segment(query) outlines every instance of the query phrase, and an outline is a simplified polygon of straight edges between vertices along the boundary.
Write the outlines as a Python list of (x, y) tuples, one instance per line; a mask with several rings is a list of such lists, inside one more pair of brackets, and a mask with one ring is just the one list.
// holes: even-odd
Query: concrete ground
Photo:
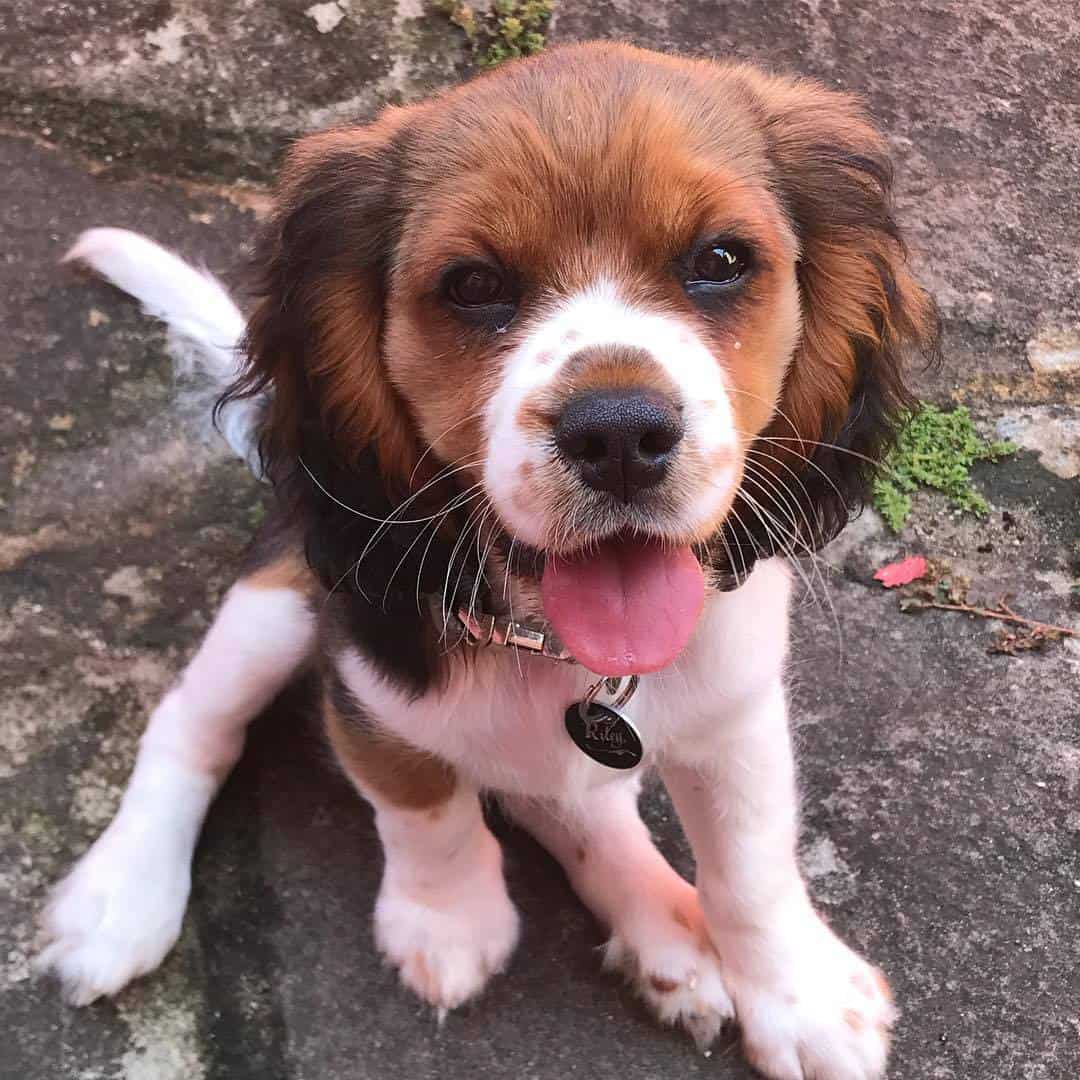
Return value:
[[(197, 393), (173, 385), (161, 335), (119, 294), (56, 264), (76, 232), (97, 223), (135, 227), (226, 273), (251, 233), (282, 144), (297, 131), (371, 110), (459, 76), (466, 66), (454, 31), (415, 0), (340, 0), (341, 21), (321, 34), (305, 0), (6, 1), (0, 33), (0, 604), (0, 1016), (2, 1080), (383, 1080), (390, 1077), (651, 1078), (749, 1076), (730, 1045), (703, 1059), (682, 1036), (656, 1028), (596, 957), (603, 934), (575, 901), (556, 866), (519, 833), (504, 825), (511, 889), (525, 916), (524, 941), (509, 972), (441, 1029), (374, 958), (368, 920), (381, 864), (370, 815), (332, 768), (301, 686), (258, 722), (246, 756), (212, 812), (198, 856), (193, 899), (181, 944), (160, 973), (110, 1002), (73, 1012), (29, 972), (35, 914), (49, 885), (105, 824), (118, 799), (145, 714), (202, 635), (261, 505), (262, 491), (208, 434)], [(901, 1080), (1064, 1080), (1080, 1074), (1080, 650), (1070, 644), (1015, 659), (987, 653), (991, 625), (944, 613), (908, 616), (871, 580), (874, 569), (902, 552), (931, 553), (973, 578), (975, 595), (1014, 594), (1014, 607), (1052, 622), (1080, 627), (1080, 212), (1080, 27), (1069, 5), (1043, 0), (824, 2), (562, 0), (552, 39), (619, 36), (660, 47), (751, 57), (863, 92), (891, 138), (900, 172), (902, 217), (945, 319), (945, 365), (920, 377), (924, 397), (969, 405), (984, 431), (1008, 434), (1025, 449), (976, 476), (993, 509), (986, 520), (960, 519), (926, 497), (900, 539), (867, 514), (831, 549), (828, 587), (799, 607), (793, 683), (805, 798), (804, 862), (817, 900), (833, 924), (888, 971), (903, 1008), (890, 1075)], [(689, 854), (665, 798), (651, 793), (646, 810), (659, 842), (685, 873)]]

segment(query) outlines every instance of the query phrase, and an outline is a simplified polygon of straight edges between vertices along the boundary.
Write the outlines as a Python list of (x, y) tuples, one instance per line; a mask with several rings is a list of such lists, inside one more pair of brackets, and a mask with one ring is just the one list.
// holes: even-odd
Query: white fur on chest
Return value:
[[(595, 676), (579, 666), (496, 648), (479, 651), (469, 663), (454, 662), (446, 685), (415, 699), (383, 677), (372, 663), (352, 648), (338, 656), (338, 669), (347, 686), (378, 723), (415, 746), (445, 759), (478, 787), (573, 802), (584, 790), (626, 775), (593, 762), (572, 743), (564, 727), (564, 714), (571, 702), (580, 699)], [(694, 758), (696, 745), (704, 748), (732, 708), (780, 676), (786, 650), (789, 571), (778, 559), (759, 564), (745, 585), (733, 592), (711, 595), (690, 643), (672, 667), (642, 678), (640, 688), (625, 710), (641, 734), (648, 762), (671, 752), (683, 760)]]

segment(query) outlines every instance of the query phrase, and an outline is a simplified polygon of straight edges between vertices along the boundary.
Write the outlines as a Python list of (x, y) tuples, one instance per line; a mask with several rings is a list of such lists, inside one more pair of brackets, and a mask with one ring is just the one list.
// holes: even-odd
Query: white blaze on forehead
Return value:
[[(721, 363), (688, 322), (675, 315), (624, 302), (613, 282), (601, 281), (563, 301), (535, 326), (509, 358), (499, 386), (486, 408), (488, 449), (484, 482), (504, 521), (527, 543), (542, 544), (547, 540), (544, 508), (530, 503), (521, 481), (522, 465), (540, 467), (551, 457), (550, 439), (520, 426), (519, 415), (530, 396), (552, 383), (572, 357), (583, 350), (598, 347), (624, 346), (645, 353), (665, 372), (678, 393), (683, 410), (686, 445), (707, 458), (727, 448), (734, 452), (738, 443), (727, 380)], [(717, 491), (701, 491), (680, 524), (690, 529), (711, 516), (727, 493), (728, 483), (718, 477)]]

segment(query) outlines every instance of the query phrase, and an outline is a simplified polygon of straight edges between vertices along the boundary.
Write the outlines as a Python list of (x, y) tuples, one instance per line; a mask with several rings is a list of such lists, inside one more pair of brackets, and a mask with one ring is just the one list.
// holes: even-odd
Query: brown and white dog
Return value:
[[(910, 275), (891, 209), (887, 147), (852, 98), (809, 82), (610, 44), (585, 44), (513, 63), (415, 106), (387, 109), (373, 124), (312, 135), (293, 148), (255, 255), (259, 299), (247, 326), (219, 285), (140, 237), (113, 229), (86, 233), (72, 253), (142, 300), (221, 377), (238, 376), (218, 407), (223, 432), (274, 483), (277, 506), (195, 658), (152, 715), (118, 816), (57, 891), (45, 918), (49, 941), (42, 959), (80, 1004), (157, 967), (177, 938), (188, 894), (191, 856), (208, 805), (242, 750), (246, 725), (306, 663), (319, 667), (328, 735), (345, 772), (374, 809), (387, 864), (374, 912), (376, 941), (410, 988), (442, 1011), (473, 998), (509, 961), (519, 921), (503, 880), (500, 848), (481, 815), (480, 791), (489, 791), (561, 861), (580, 896), (612, 933), (606, 952), (663, 1021), (682, 1024), (704, 1045), (735, 1016), (751, 1063), (774, 1079), (859, 1080), (883, 1075), (893, 1010), (884, 978), (837, 939), (812, 908), (796, 863), (797, 799), (784, 689), (791, 556), (813, 551), (844, 526), (905, 403), (903, 356), (933, 342), (932, 306)], [(644, 766), (621, 771), (590, 760), (568, 737), (563, 716), (598, 675), (643, 677), (625, 710), (642, 736)], [(657, 767), (697, 856), (696, 888), (679, 877), (654, 847), (636, 809), (642, 767)], [(511, 618), (555, 632), (578, 663), (463, 640), (458, 610)]]

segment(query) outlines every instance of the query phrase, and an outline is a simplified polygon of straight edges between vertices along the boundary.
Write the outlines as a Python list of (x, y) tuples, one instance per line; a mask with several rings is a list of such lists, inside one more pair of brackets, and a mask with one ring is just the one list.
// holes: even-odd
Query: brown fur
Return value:
[(290, 550), (268, 563), (260, 567), (242, 579), (243, 583), (251, 587), (265, 589), (289, 589), (307, 595), (317, 594), (320, 590), (312, 572), (299, 550)]
[[(651, 272), (687, 246), (707, 219), (718, 234), (736, 222), (768, 251), (791, 223), (802, 229), (800, 275), (804, 313), (804, 343), (784, 385), (783, 410), (808, 439), (826, 435), (841, 423), (855, 375), (852, 341), (880, 342), (927, 327), (929, 304), (902, 265), (900, 242), (879, 230), (877, 217), (888, 194), (882, 185), (856, 178), (847, 185), (867, 207), (837, 207), (836, 181), (852, 171), (844, 160), (883, 158), (885, 145), (851, 97), (802, 81), (766, 76), (752, 69), (661, 57), (624, 46), (602, 45), (561, 51), (533, 65), (513, 65), (415, 106), (389, 109), (372, 125), (317, 134), (296, 144), (283, 174), (274, 229), (280, 234), (291, 217), (336, 192), (347, 210), (350, 180), (357, 189), (404, 132), (411, 147), (400, 182), (412, 198), (401, 224), (399, 266), (390, 285), (391, 297), (413, 325), (395, 318), (387, 328), (390, 380), (378, 356), (381, 293), (360, 250), (342, 280), (328, 276), (310, 296), (321, 331), (309, 373), (325, 384), (321, 404), (348, 444), (375, 439), (393, 469), (411, 454), (408, 420), (418, 422), (427, 442), (474, 407), (485, 375), (456, 327), (430, 314), (431, 275), (452, 255), (495, 253), (546, 290), (563, 295), (606, 272), (627, 284), (631, 297), (686, 305), (666, 275)], [(794, 193), (798, 208), (777, 213), (773, 188)], [(438, 385), (454, 404), (436, 409), (422, 399)], [(414, 408), (412, 418), (401, 410), (393, 385)], [(444, 360), (463, 378), (447, 378)], [(415, 348), (421, 324), (425, 345)]]
[(403, 809), (432, 811), (450, 798), (456, 788), (456, 777), (453, 768), (439, 759), (417, 749), (362, 717), (344, 715), (328, 692), (323, 699), (323, 716), (330, 742), (343, 768), (360, 789)]
[(323, 386), (322, 406), (327, 425), (346, 446), (357, 447), (373, 444), (385, 471), (392, 476), (404, 476), (414, 465), (417, 458), (417, 446), (392, 386), (386, 380), (379, 357), (381, 322), (378, 311), (372, 309), (377, 296), (369, 283), (353, 275), (341, 275), (326, 282), (315, 298), (313, 316), (320, 339), (311, 368), (312, 378)]
[(666, 373), (646, 351), (624, 347), (594, 347), (581, 350), (573, 355), (560, 372), (551, 389), (552, 394), (561, 401), (580, 390), (605, 389), (635, 389), (654, 390), (673, 398), (677, 395)]
[(834, 440), (845, 422), (860, 373), (859, 351), (870, 354), (885, 394), (903, 404), (903, 346), (927, 347), (936, 332), (933, 305), (907, 269), (904, 249), (891, 214), (891, 172), (886, 141), (869, 122), (857, 99), (810, 83), (770, 77), (744, 67), (739, 74), (761, 101), (772, 136), (772, 155), (801, 246), (798, 276), (803, 308), (802, 340), (785, 383), (776, 420), (767, 433), (806, 440), (806, 445), (793, 444), (799, 453), (811, 453), (813, 440)]
[[(422, 446), (432, 446), (442, 461), (472, 461), (486, 452), (477, 410), (495, 385), (502, 357), (530, 322), (528, 314), (497, 340), (463, 328), (436, 300), (440, 270), (453, 258), (493, 256), (522, 277), (526, 313), (542, 314), (548, 303), (603, 275), (616, 279), (628, 300), (676, 310), (697, 321), (731, 374), (738, 425), (748, 444), (770, 421), (765, 455), (787, 460), (839, 435), (871, 360), (886, 412), (903, 404), (899, 345), (929, 336), (930, 305), (906, 269), (891, 217), (884, 143), (851, 98), (811, 83), (763, 75), (752, 68), (662, 57), (626, 46), (594, 45), (557, 51), (527, 64), (512, 65), (418, 105), (387, 110), (373, 125), (314, 135), (296, 145), (284, 173), (268, 244), (273, 284), (252, 321), (250, 342), (259, 377), (286, 389), (275, 396), (270, 429), (286, 446), (299, 445), (300, 401), (312, 402), (346, 460), (372, 444), (389, 479), (407, 477)], [(758, 269), (744, 299), (718, 323), (701, 319), (670, 273), (670, 263), (704, 231), (735, 232), (753, 242)], [(797, 256), (802, 315), (802, 340), (790, 365), (781, 345), (798, 308), (782, 298), (789, 267)], [(282, 296), (295, 300), (306, 325), (282, 334)], [(627, 380), (643, 376), (635, 364), (618, 364)], [(532, 420), (546, 424), (552, 410), (541, 406)]]
[[(324, 585), (382, 597), (397, 573), (403, 611), (425, 571), (415, 530), (391, 529), (359, 567), (353, 565), (378, 522), (445, 464), (464, 467), (450, 483), (434, 488), (415, 516), (436, 515), (456, 493), (479, 478), (488, 450), (481, 412), (501, 378), (507, 356), (555, 305), (598, 279), (614, 281), (624, 301), (681, 319), (723, 366), (748, 467), (733, 513), (677, 540), (697, 542), (722, 584), (736, 571), (783, 545), (755, 522), (754, 500), (768, 503), (767, 485), (784, 485), (793, 504), (790, 548), (816, 548), (840, 528), (866, 488), (872, 460), (886, 447), (908, 398), (903, 384), (906, 354), (932, 337), (932, 306), (909, 272), (891, 208), (891, 182), (885, 144), (852, 98), (807, 81), (763, 75), (750, 67), (666, 57), (614, 43), (562, 48), (500, 69), (417, 105), (386, 110), (374, 123), (310, 136), (293, 147), (256, 257), (259, 299), (248, 330), (249, 369), (234, 394), (273, 389), (265, 445), (272, 478), (288, 491), (299, 541)], [(565, 397), (584, 384), (666, 388), (659, 366), (624, 350), (584, 350), (552, 391), (526, 404), (522, 422), (549, 433)], [(500, 334), (471, 324), (445, 301), (446, 268), (472, 258), (505, 268), (520, 304), (517, 316)], [(727, 303), (701, 307), (682, 285), (687, 258), (703, 238), (742, 240), (753, 252), (752, 271)], [(515, 497), (523, 508), (566, 504), (570, 472), (556, 460), (523, 477)], [(453, 546), (477, 500), (441, 524), (426, 571), (437, 588), (451, 578), (437, 559), (453, 562)], [(366, 517), (332, 506), (297, 466), (301, 459), (341, 497), (363, 496)], [(685, 455), (679, 482), (688, 490), (731, 463)], [(418, 687), (438, 664), (417, 659), (411, 669)], [(376, 645), (386, 639), (373, 613), (364, 626)], [(490, 514), (481, 543), (504, 526)]]
[(552, 384), (522, 404), (517, 419), (518, 424), (524, 431), (543, 436), (548, 436), (557, 422), (567, 400), (579, 391), (605, 389), (636, 389), (657, 391), (677, 402), (676, 390), (662, 368), (646, 352), (624, 347), (593, 347), (576, 352), (565, 364)]
[[(414, 433), (395, 391), (387, 379), (380, 354), (385, 289), (378, 266), (390, 253), (389, 223), (373, 213), (369, 221), (354, 212), (366, 179), (378, 168), (405, 117), (405, 111), (389, 109), (371, 126), (330, 131), (302, 139), (289, 155), (280, 180), (272, 218), (264, 229), (255, 257), (262, 297), (249, 322), (246, 344), (252, 367), (228, 396), (244, 396), (274, 386), (263, 454), (272, 461), (294, 457), (303, 450), (305, 424), (317, 419), (348, 461), (366, 447), (373, 447), (388, 476), (400, 477), (411, 469), (418, 455)], [(372, 208), (379, 197), (371, 192)]]

